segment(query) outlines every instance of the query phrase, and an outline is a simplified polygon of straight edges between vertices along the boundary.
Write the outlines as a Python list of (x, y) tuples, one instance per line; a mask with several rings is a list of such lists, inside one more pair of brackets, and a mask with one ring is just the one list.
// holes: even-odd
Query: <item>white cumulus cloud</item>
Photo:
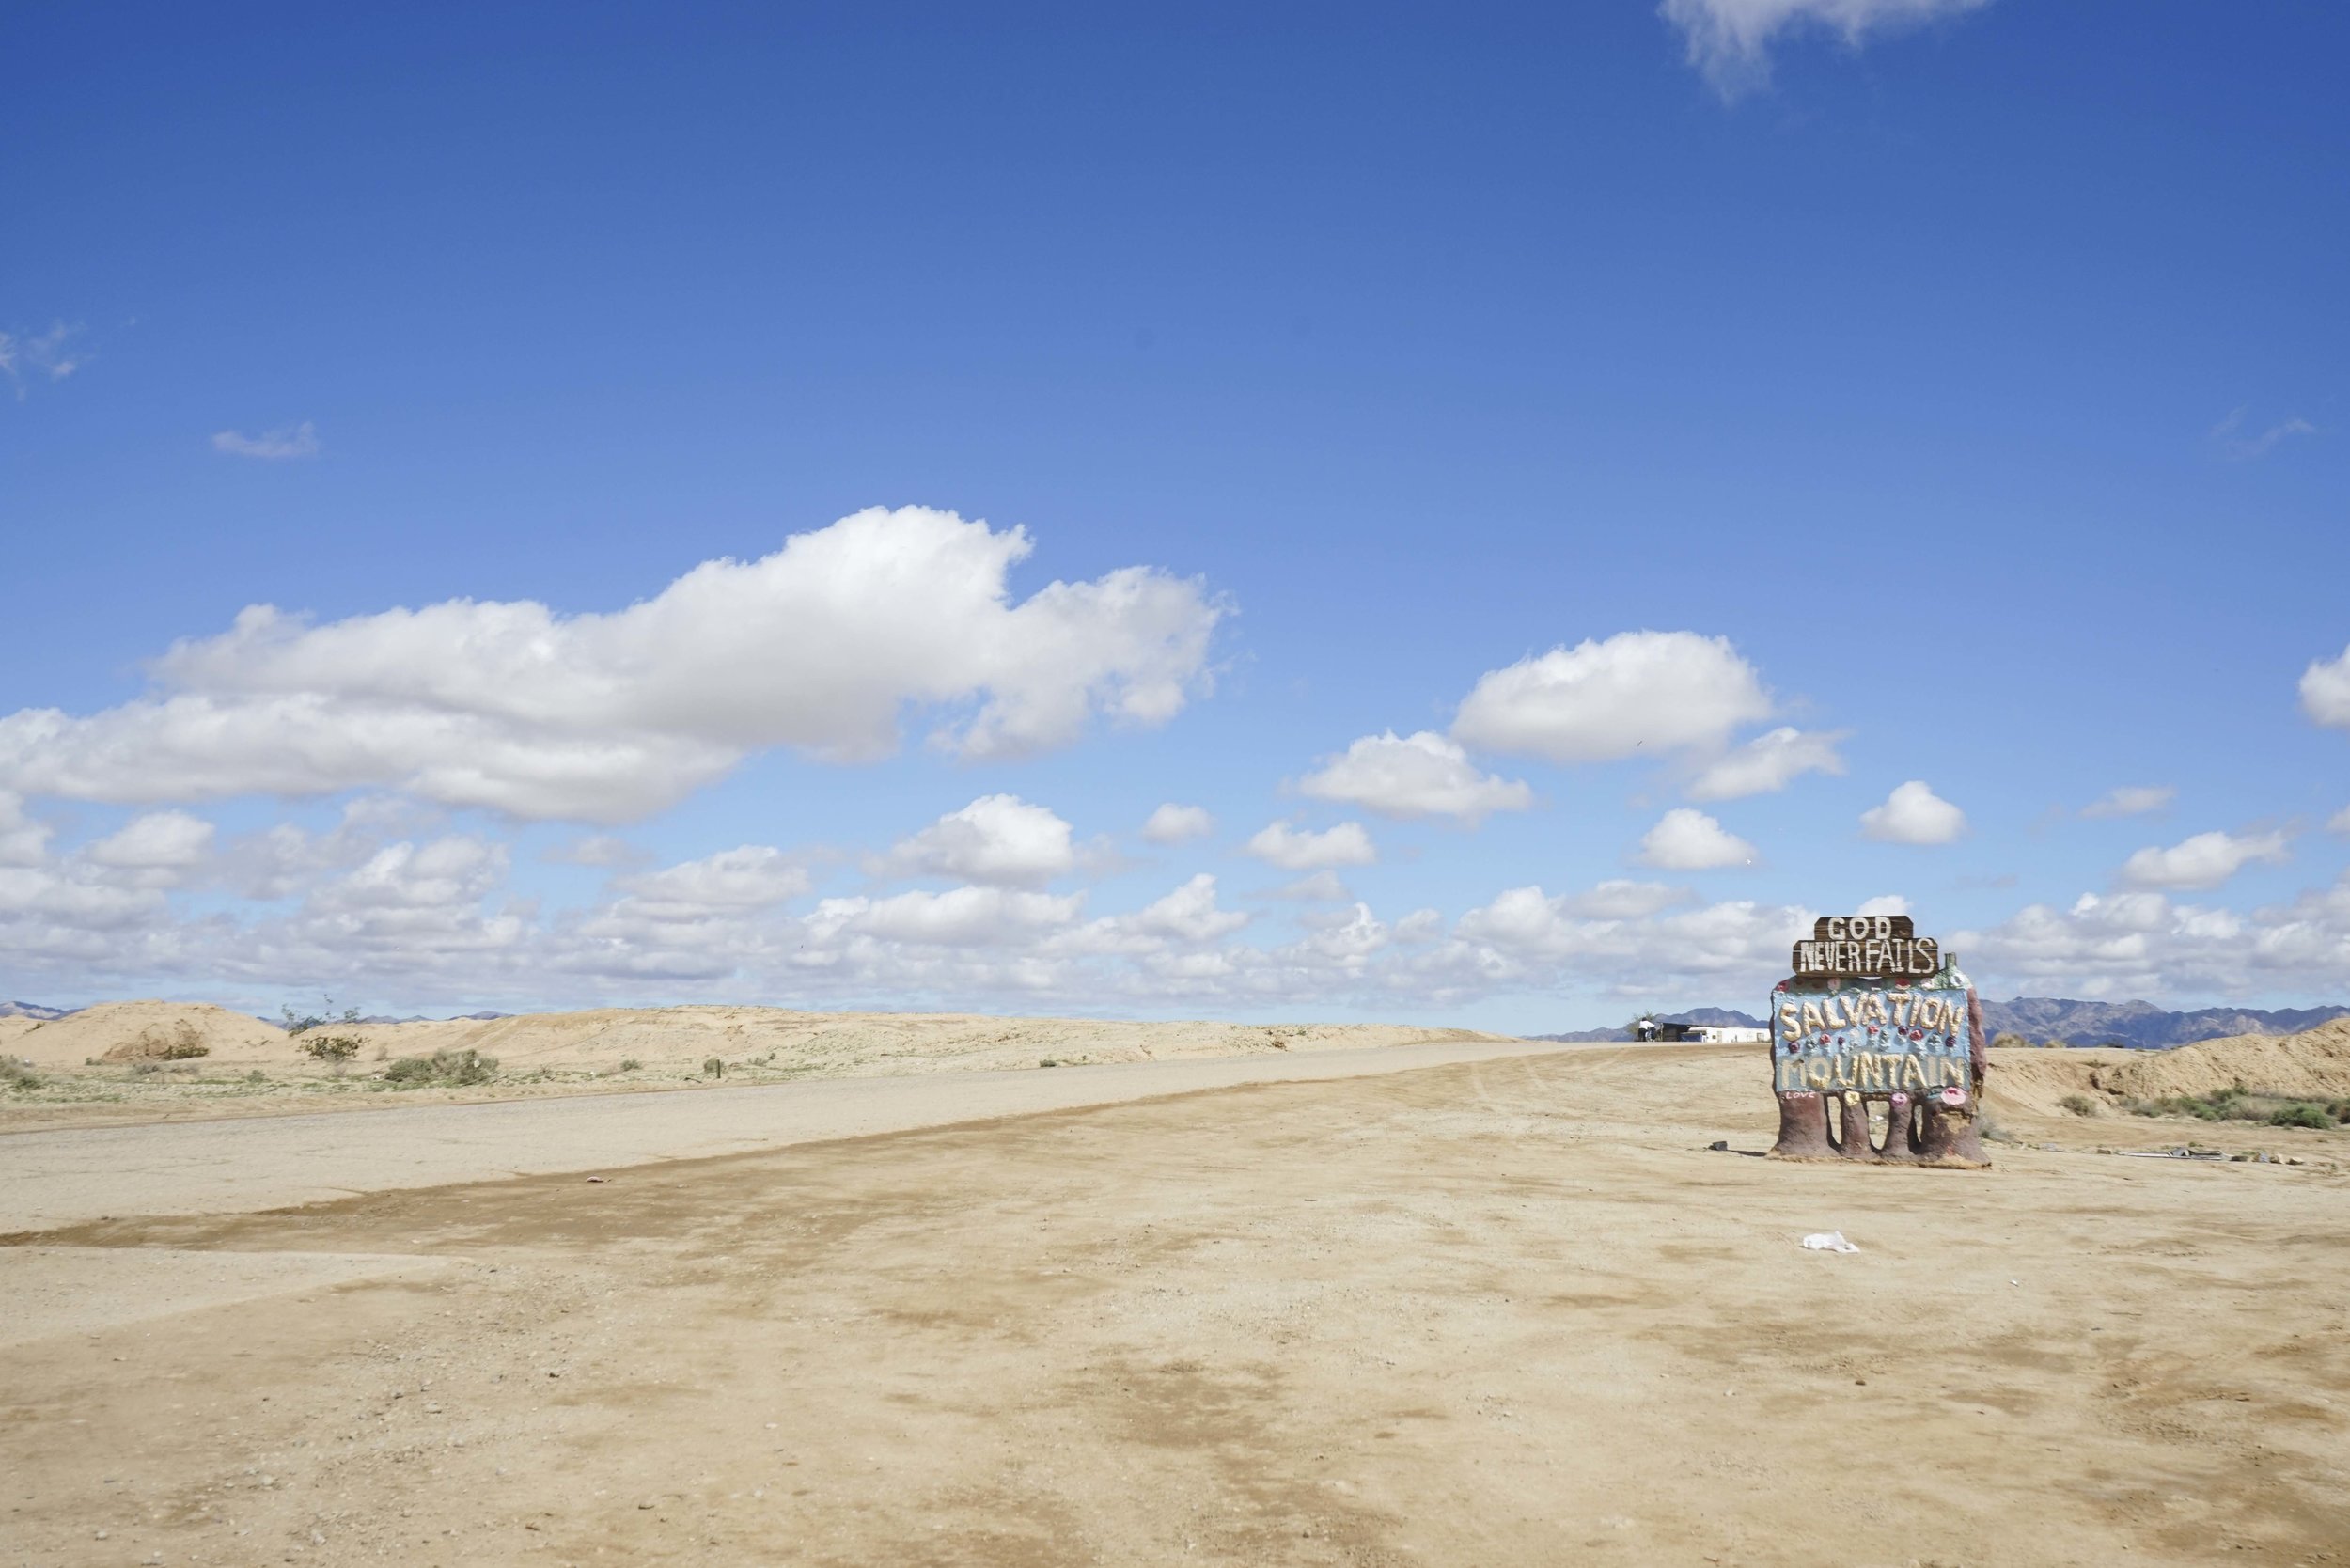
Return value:
[(627, 822), (669, 805), (763, 748), (789, 746), (822, 760), (860, 762), (890, 754), (908, 708), (945, 711), (934, 742), (967, 757), (1010, 757), (1071, 743), (1095, 715), (1145, 726), (1166, 722), (1203, 685), (1209, 639), (1223, 611), (1199, 584), (1136, 566), (1082, 583), (1055, 582), (1015, 604), (1006, 574), (1032, 548), (1026, 535), (921, 508), (858, 512), (756, 561), (711, 560), (624, 611), (563, 616), (538, 603), (458, 600), (315, 625), (269, 606), (248, 607), (223, 635), (177, 643), (153, 665), (158, 692), (86, 717), (31, 708), (0, 719), (0, 788), (83, 799), (136, 802), (389, 787), (449, 806), (491, 808), (522, 818)]
[(2122, 879), (2132, 886), (2170, 889), (2206, 889), (2219, 886), (2252, 862), (2281, 863), (2287, 858), (2287, 839), (2281, 832), (2238, 836), (2218, 830), (2193, 836), (2167, 848), (2151, 846), (2134, 853), (2123, 866)]
[(90, 860), (102, 866), (136, 870), (183, 869), (201, 863), (208, 855), (215, 831), (213, 823), (182, 811), (169, 810), (140, 815), (115, 833), (89, 845), (85, 852)]
[(1644, 918), (1678, 905), (1694, 902), (1694, 896), (1688, 889), (1657, 883), (1621, 879), (1604, 880), (1586, 892), (1559, 896), (1553, 903), (1560, 913), (1586, 918), (1617, 919)]
[(1977, 8), (1988, 0), (1663, 0), (1659, 12), (1684, 32), (1688, 58), (1725, 97), (1732, 97), (1769, 79), (1769, 44), (1782, 31), (1805, 24), (1833, 29), (1855, 48), (1872, 32), (1888, 31)]
[(1248, 839), (1247, 853), (1279, 869), (1294, 871), (1309, 871), (1374, 864), (1377, 858), (1375, 847), (1361, 823), (1347, 821), (1320, 833), (1294, 827), (1288, 820), (1280, 820), (1269, 824)]
[(2167, 808), (2176, 798), (2176, 788), (2170, 786), (2119, 786), (2080, 810), (2083, 818), (2099, 819), (2120, 818), (2153, 813)]
[(1014, 945), (1033, 937), (1037, 933), (1068, 925), (1077, 917), (1085, 899), (1082, 893), (1061, 896), (1001, 887), (963, 886), (941, 892), (915, 890), (878, 900), (862, 898), (822, 900), (807, 925), (819, 941), (845, 933), (917, 945), (956, 947)]
[(30, 866), (39, 864), (47, 856), (46, 845), (53, 832), (48, 826), (27, 816), (21, 796), (0, 789), (0, 866)]
[(1963, 809), (1936, 795), (1923, 780), (1910, 780), (1896, 787), (1882, 805), (1863, 812), (1860, 819), (1865, 837), (1883, 841), (1919, 845), (1937, 845), (1951, 842), (1965, 831), (1966, 823)]
[(1772, 702), (1756, 671), (1726, 639), (1684, 632), (1638, 631), (1553, 651), (1482, 675), (1460, 708), (1450, 730), (1454, 739), (1483, 750), (1536, 756), (1562, 763), (1597, 762), (1684, 749), (1719, 750), (1738, 726), (1770, 716)]
[(1149, 842), (1170, 845), (1211, 835), (1214, 829), (1214, 819), (1204, 808), (1169, 802), (1156, 808), (1142, 826), (1141, 835)]
[(1700, 801), (1720, 801), (1781, 791), (1795, 778), (1810, 771), (1841, 776), (1846, 769), (1836, 746), (1846, 737), (1843, 732), (1806, 732), (1793, 727), (1781, 727), (1751, 740), (1708, 765), (1688, 787), (1688, 797)]
[(1324, 902), (1353, 903), (1356, 899), (1355, 893), (1336, 871), (1325, 868), (1255, 896), (1307, 903)]
[(1637, 861), (1659, 869), (1690, 870), (1750, 865), (1758, 855), (1753, 845), (1725, 830), (1716, 819), (1688, 807), (1669, 809), (1641, 839)]
[(977, 799), (901, 841), (875, 869), (883, 873), (923, 874), (993, 886), (1039, 886), (1072, 870), (1077, 861), (1071, 824), (1052, 810), (1010, 794), (993, 794)]
[(2350, 646), (2338, 658), (2328, 661), (2313, 661), (2306, 669), (2299, 682), (2299, 693), (2304, 711), (2311, 720), (2323, 726), (2350, 729)]
[(2260, 908), (2249, 914), (2175, 902), (2164, 893), (2149, 890), (2083, 895), (2068, 908), (2035, 903), (1989, 931), (1955, 933), (1945, 948), (1972, 953), (1976, 967), (1997, 971), (2017, 989), (2038, 994), (2106, 997), (2238, 996), (2266, 991), (2292, 991), (2327, 1001), (2339, 996), (2342, 976), (2350, 972), (2350, 872), (2328, 887), (2304, 890), (2289, 902)]
[(212, 444), (215, 450), (227, 454), (274, 461), (315, 456), (322, 449), (313, 422), (305, 421), (297, 425), (270, 430), (255, 435), (247, 435), (233, 430), (219, 431), (212, 435)]
[(1215, 877), (1200, 872), (1165, 896), (1130, 916), (1111, 917), (1112, 921), (1124, 930), (1190, 943), (1214, 942), (1232, 933), (1248, 924), (1252, 917), (1246, 912), (1229, 911), (1217, 907)]
[(696, 860), (620, 879), (618, 885), (649, 909), (666, 914), (766, 908), (809, 890), (812, 885), (807, 871), (773, 846), (744, 845)]
[(1474, 823), (1496, 811), (1527, 809), (1534, 801), (1528, 785), (1480, 772), (1460, 745), (1430, 730), (1401, 738), (1390, 732), (1356, 739), (1347, 750), (1298, 782), (1302, 793), (1318, 799), (1354, 804), (1386, 816), (1406, 818), (1445, 815)]
[(1668, 914), (1596, 916), (1589, 913), (1588, 895), (1546, 895), (1540, 886), (1507, 890), (1458, 920), (1452, 939), (1424, 961), (1432, 978), (1449, 972), (1462, 989), (1559, 985), (1576, 979), (1606, 980), (1612, 993), (1625, 996), (1670, 996), (1700, 983), (1715, 994), (1741, 986), (1764, 995), (1775, 975), (1784, 975), (1790, 943), (1810, 926), (1810, 911), (1737, 900)]

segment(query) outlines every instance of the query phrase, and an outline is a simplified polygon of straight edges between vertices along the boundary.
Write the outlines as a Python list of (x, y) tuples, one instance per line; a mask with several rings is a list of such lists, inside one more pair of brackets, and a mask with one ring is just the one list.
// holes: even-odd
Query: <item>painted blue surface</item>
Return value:
[[(1927, 1093), (1970, 1084), (1973, 1043), (1968, 991), (1963, 983), (1945, 982), (1923, 985), (1854, 986), (1818, 992), (1780, 989), (1773, 992), (1770, 1018), (1775, 1087), (1782, 1090), (1808, 1089), (1857, 1091), (1866, 1096)], [(1915, 1074), (1900, 1064), (1907, 1058), (1919, 1061)]]

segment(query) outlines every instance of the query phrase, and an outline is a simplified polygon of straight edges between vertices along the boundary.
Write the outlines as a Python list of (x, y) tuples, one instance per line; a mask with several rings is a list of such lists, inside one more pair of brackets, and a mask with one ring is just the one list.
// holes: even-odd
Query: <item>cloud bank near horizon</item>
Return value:
[[(1231, 606), (1202, 582), (1139, 566), (1014, 596), (1008, 574), (1034, 547), (1026, 532), (913, 507), (855, 513), (755, 561), (711, 560), (623, 611), (566, 616), (534, 602), (454, 601), (318, 623), (261, 607), (155, 660), (152, 693), (86, 716), (31, 708), (0, 719), (0, 935), (21, 986), (305, 986), (318, 980), (419, 1005), (743, 996), (827, 1005), (1425, 1010), (1520, 994), (1667, 1001), (1689, 985), (1766, 989), (1816, 910), (1745, 891), (1773, 863), (1772, 798), (1842, 788), (1855, 731), (1779, 723), (1808, 699), (1780, 697), (1728, 637), (1653, 628), (1564, 642), (1477, 675), (1442, 728), (1390, 728), (1290, 760), (1289, 808), (1234, 822), (1181, 799), (1102, 816), (999, 787), (859, 843), (734, 840), (667, 857), (611, 830), (517, 853), (533, 823), (645, 823), (761, 750), (782, 748), (839, 769), (882, 762), (916, 729), (943, 760), (1018, 761), (1114, 729), (1156, 729), (1213, 693), (1212, 646)], [(2238, 910), (2202, 900), (2291, 860), (2293, 830), (2206, 830), (2119, 855), (2102, 886), (1962, 933), (1985, 975), (2090, 996), (2337, 990), (2350, 971), (2350, 878)], [(1430, 856), (1552, 809), (1526, 772), (1645, 780), (1620, 816), (1567, 820), (1571, 838), (1665, 879), (1498, 876), (1437, 908), (1407, 890)], [(1858, 777), (1859, 833), (1936, 879), (1975, 824), (1922, 778)], [(2298, 695), (2315, 726), (2350, 727), (2350, 653), (2309, 664)], [(2179, 808), (2174, 786), (2118, 785), (2064, 821), (2122, 823)], [(338, 806), (333, 825), (252, 824), (253, 796)], [(137, 808), (76, 826), (84, 803)], [(553, 896), (532, 867), (569, 868)], [(1706, 804), (1654, 811), (1663, 791)]]

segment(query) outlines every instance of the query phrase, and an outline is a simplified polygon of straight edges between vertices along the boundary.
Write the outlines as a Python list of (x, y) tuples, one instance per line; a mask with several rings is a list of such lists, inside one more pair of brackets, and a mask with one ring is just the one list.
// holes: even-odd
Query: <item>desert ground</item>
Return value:
[[(1988, 1173), (1788, 1164), (1760, 1159), (1776, 1121), (1756, 1046), (1535, 1046), (1473, 1038), (1326, 1045), (1325, 1076), (1232, 1079), (1309, 1064), (1295, 1045), (1044, 1071), (973, 1051), (916, 1053), (916, 1070), (489, 1105), (404, 1097), (400, 1110), (121, 1123), (117, 1105), (1, 1137), (0, 1561), (34, 1563), (1632, 1563), (1960, 1565), (2350, 1562), (2350, 1133), (2123, 1116), (2122, 1096), (2205, 1091), (2248, 1072), (2339, 1092), (2342, 1032), (2165, 1053), (1995, 1052), (1992, 1106), (2007, 1128)], [(78, 1200), (42, 1199), (23, 1173), (141, 1137), (173, 1152)], [(539, 1147), (603, 1148), (604, 1164), (515, 1175)], [(509, 1165), (453, 1181), (494, 1119)], [(2125, 1157), (2194, 1142), (2267, 1161)], [(1804, 1251), (1803, 1234), (1841, 1229), (1857, 1254)], [(275, 1104), (385, 1105), (321, 1089)], [(1068, 1025), (1048, 1048), (1086, 1056), (1087, 1026)]]
[[(0, 1132), (130, 1122), (381, 1108), (391, 1103), (475, 1102), (854, 1077), (884, 1077), (1333, 1051), (1502, 1038), (1465, 1030), (1405, 1026), (1110, 1021), (962, 1014), (809, 1012), (764, 1007), (703, 1006), (620, 1009), (392, 1024), (326, 1024), (298, 1035), (262, 1019), (212, 1005), (144, 1000), (99, 1004), (51, 1022), (0, 1017), (0, 1056), (28, 1064), (39, 1083), (0, 1097)], [(383, 1074), (398, 1059), (471, 1050), (499, 1064), (494, 1084), (393, 1083)], [(353, 1055), (345, 1062), (320, 1061), (304, 1048), (325, 1038), (350, 1042)]]

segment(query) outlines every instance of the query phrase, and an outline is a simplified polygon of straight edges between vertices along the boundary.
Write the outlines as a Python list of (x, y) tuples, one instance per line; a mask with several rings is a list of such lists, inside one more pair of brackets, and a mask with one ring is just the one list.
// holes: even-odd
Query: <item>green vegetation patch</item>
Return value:
[(2276, 1126), (2329, 1130), (2350, 1123), (2350, 1097), (2315, 1099), (2250, 1090), (2237, 1086), (2201, 1095), (2174, 1095), (2150, 1100), (2129, 1099), (2123, 1102), (2123, 1108), (2136, 1115), (2151, 1117), (2182, 1116), (2206, 1121), (2244, 1121)]
[(404, 1088), (441, 1085), (465, 1086), (485, 1083), (495, 1077), (498, 1068), (497, 1058), (483, 1055), (471, 1047), (460, 1050), (439, 1049), (428, 1057), (400, 1058), (387, 1065), (383, 1074), (386, 1081)]

